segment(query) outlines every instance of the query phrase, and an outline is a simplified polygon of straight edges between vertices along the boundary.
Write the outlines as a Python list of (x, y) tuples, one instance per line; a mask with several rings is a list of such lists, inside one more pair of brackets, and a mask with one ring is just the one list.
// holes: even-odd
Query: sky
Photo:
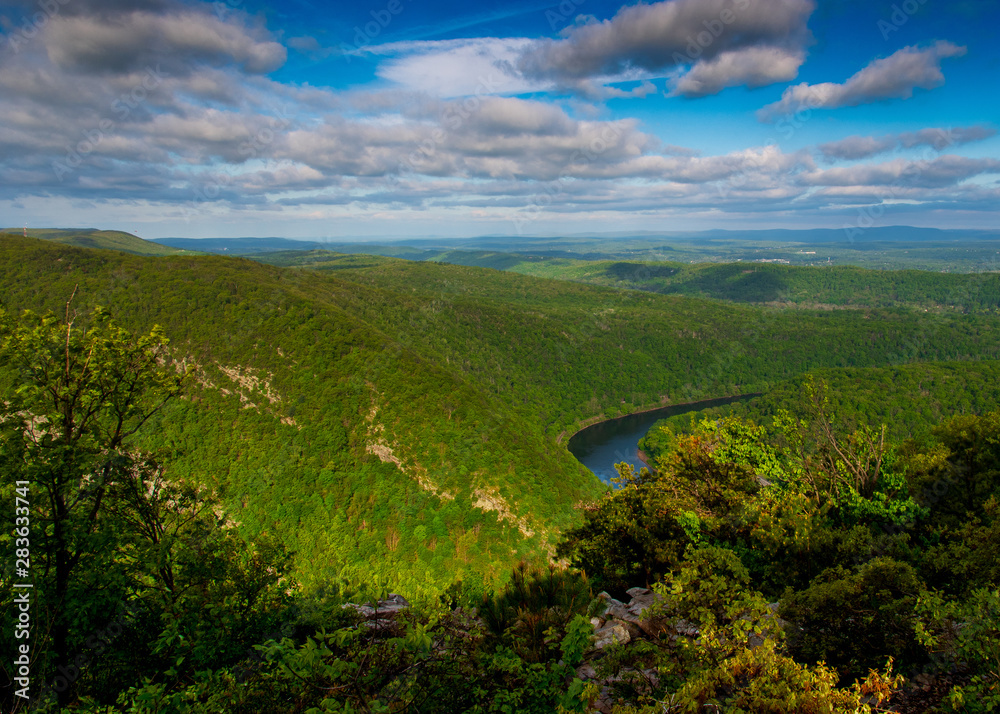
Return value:
[(548, 235), (595, 232), (822, 227), (861, 231), (876, 224), (994, 229), (1000, 205), (1000, 86), (1000, 0), (676, 0), (633, 4), (588, 0), (467, 3), (456, 0), (218, 0), (0, 0), (0, 226), (124, 229), (146, 238), (267, 236), (342, 239), (427, 236)]

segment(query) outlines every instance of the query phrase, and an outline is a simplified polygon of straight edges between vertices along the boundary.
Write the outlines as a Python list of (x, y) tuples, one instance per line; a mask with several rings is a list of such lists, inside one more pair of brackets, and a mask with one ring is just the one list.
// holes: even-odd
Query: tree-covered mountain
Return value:
[[(73, 246), (121, 251), (141, 255), (169, 255), (184, 251), (159, 243), (142, 239), (130, 233), (120, 231), (92, 229), (33, 229), (26, 229), (28, 237), (52, 241)], [(21, 234), (25, 232), (15, 229), (7, 229), (1, 232), (12, 234)]]
[[(740, 303), (834, 309), (873, 307), (903, 307), (964, 312), (995, 312), (1000, 309), (1000, 274), (993, 265), (990, 269), (964, 273), (945, 273), (920, 270), (877, 270), (852, 266), (794, 266), (755, 262), (701, 263), (608, 260), (604, 259), (464, 250), (422, 251), (382, 248), (380, 254), (413, 260), (492, 268), (531, 276), (567, 280), (602, 286), (705, 298)], [(335, 269), (345, 263), (342, 255), (321, 249), (306, 251), (284, 251), (254, 255), (255, 259), (275, 265)]]
[[(822, 425), (842, 403), (828, 398), (825, 416), (789, 430), (788, 422), (696, 435), (669, 482), (639, 481), (634, 495), (600, 497), (606, 489), (564, 449), (566, 436), (586, 421), (657, 405), (740, 392), (789, 392), (808, 373), (827, 375), (836, 390), (878, 393), (890, 382), (901, 389), (888, 402), (903, 406), (910, 384), (941, 402), (930, 411), (910, 410), (929, 422), (992, 374), (1000, 357), (995, 311), (858, 306), (853, 310), (785, 309), (539, 278), (482, 268), (368, 256), (327, 256), (309, 267), (280, 267), (240, 258), (192, 254), (146, 257), (5, 235), (0, 238), (4, 408), (2, 458), (13, 477), (50, 478), (51, 521), (84, 530), (68, 539), (46, 529), (43, 553), (65, 573), (53, 607), (67, 648), (87, 649), (86, 627), (106, 626), (117, 597), (128, 601), (129, 644), (112, 647), (108, 667), (88, 673), (87, 692), (122, 691), (126, 701), (199, 701), (240, 695), (249, 711), (267, 699), (275, 712), (291, 701), (321, 705), (312, 689), (350, 692), (322, 707), (353, 706), (419, 695), (427, 712), (450, 682), (483, 676), (482, 689), (452, 695), (485, 711), (579, 709), (589, 692), (554, 654), (578, 663), (587, 642), (588, 588), (578, 574), (510, 575), (513, 563), (563, 554), (612, 589), (667, 580), (690, 584), (720, 562), (738, 587), (777, 594), (779, 569), (763, 565), (753, 551), (760, 542), (790, 562), (816, 564), (804, 550), (785, 552), (773, 525), (793, 527), (798, 516), (825, 529), (845, 559), (867, 507), (941, 543), (933, 567), (900, 557), (901, 583), (950, 582), (945, 547), (962, 547), (988, 532), (959, 533), (952, 521), (927, 521), (887, 460), (884, 487), (874, 488), (884, 463), (874, 413), (843, 398), (843, 411), (861, 430), (835, 436), (855, 450), (843, 467), (865, 470), (850, 483), (830, 450), (810, 451), (807, 424)], [(434, 610), (389, 640), (366, 638), (339, 606), (342, 596), (365, 586), (395, 589), (414, 599), (482, 606), (479, 626)], [(135, 371), (132, 355), (139, 355), (153, 394), (176, 375), (178, 395), (156, 409), (115, 406)], [(70, 449), (44, 437), (48, 424), (61, 424), (94, 399), (103, 425)], [(746, 454), (780, 455), (781, 491), (763, 491)], [(934, 444), (906, 452), (920, 474), (952, 467)], [(866, 561), (830, 580), (862, 589), (881, 571)], [(795, 670), (790, 659), (768, 660), (796, 682), (831, 681), (828, 670)], [(723, 502), (693, 486), (700, 469), (726, 480)], [(724, 671), (694, 665), (683, 658), (671, 677), (724, 677)], [(823, 575), (801, 566), (798, 611), (809, 618), (810, 579)], [(118, 412), (138, 421), (126, 440), (108, 440)], [(957, 422), (939, 433), (956, 460), (963, 431)], [(985, 489), (975, 500), (986, 531), (992, 522)], [(727, 548), (735, 554), (685, 553), (689, 545)], [(260, 659), (252, 645), (289, 636)], [(723, 608), (724, 626), (740, 628), (740, 613)], [(87, 606), (70, 620), (65, 603), (74, 597)], [(118, 477), (93, 482), (91, 463)], [(436, 695), (406, 672), (427, 672)], [(60, 502), (91, 506), (59, 517)], [(977, 411), (992, 398), (986, 389), (968, 407)], [(659, 482), (684, 498), (666, 502)], [(993, 421), (983, 420), (981, 441), (989, 442)], [(749, 522), (744, 502), (768, 522)], [(737, 436), (739, 449), (713, 452)], [(451, 659), (440, 652), (468, 652), (468, 659)], [(920, 660), (906, 637), (905, 655)], [(70, 667), (62, 653), (50, 665)], [(747, 590), (747, 608), (761, 602)], [(688, 604), (702, 613), (700, 595)]]
[(994, 315), (935, 314), (932, 318), (913, 310), (784, 311), (533, 278), (489, 269), (344, 255), (313, 270), (278, 268), (242, 259), (211, 256), (145, 258), (5, 236), (2, 293), (8, 311), (59, 309), (78, 285), (77, 310), (100, 304), (133, 330), (160, 324), (171, 341), (171, 354), (182, 364), (196, 364), (196, 390), (159, 416), (148, 444), (176, 451), (175, 473), (201, 477), (223, 493), (248, 532), (273, 531), (301, 554), (302, 577), (310, 583), (380, 573), (387, 579), (413, 578), (440, 588), (470, 572), (496, 576), (521, 555), (545, 551), (560, 530), (576, 520), (574, 505), (595, 495), (600, 486), (559, 444), (584, 420), (703, 397), (760, 390), (813, 368), (893, 365), (915, 361), (1000, 359)]

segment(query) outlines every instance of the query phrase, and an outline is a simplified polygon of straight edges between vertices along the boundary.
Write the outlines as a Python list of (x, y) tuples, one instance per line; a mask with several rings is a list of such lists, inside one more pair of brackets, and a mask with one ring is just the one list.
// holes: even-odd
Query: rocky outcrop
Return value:
[(397, 630), (396, 619), (399, 614), (410, 607), (410, 603), (401, 595), (394, 593), (390, 593), (385, 600), (378, 600), (375, 604), (367, 603), (361, 604), (347, 603), (341, 606), (345, 609), (352, 609), (363, 617), (360, 625), (380, 632), (393, 633)]
[[(643, 639), (661, 641), (666, 638), (672, 641), (681, 638), (696, 639), (701, 635), (698, 627), (684, 619), (672, 619), (651, 612), (652, 606), (666, 598), (649, 589), (636, 587), (626, 591), (630, 598), (629, 603), (624, 603), (603, 592), (598, 595), (603, 607), (591, 621), (595, 631), (595, 639), (585, 661), (575, 671), (581, 680), (597, 682), (601, 687), (601, 693), (594, 703), (596, 711), (610, 714), (614, 704), (611, 686), (627, 678), (633, 687), (654, 689), (658, 680), (658, 672), (654, 669), (638, 666), (621, 670), (614, 677), (603, 677), (598, 674), (600, 660), (604, 655), (603, 650), (613, 645), (629, 645)], [(788, 624), (776, 616), (778, 603), (769, 604), (775, 629), (784, 629)], [(754, 649), (762, 644), (767, 633), (762, 635), (752, 634), (747, 645)]]
[[(656, 639), (668, 629), (669, 623), (660, 617), (652, 616), (649, 611), (652, 605), (663, 597), (649, 589), (635, 587), (626, 592), (631, 598), (628, 604), (612, 598), (607, 592), (602, 592), (597, 596), (604, 603), (604, 610), (592, 622), (595, 626), (598, 643), (608, 636), (602, 636), (603, 631), (615, 626), (623, 628), (629, 633), (626, 642), (642, 638)], [(611, 642), (597, 646), (603, 648)]]

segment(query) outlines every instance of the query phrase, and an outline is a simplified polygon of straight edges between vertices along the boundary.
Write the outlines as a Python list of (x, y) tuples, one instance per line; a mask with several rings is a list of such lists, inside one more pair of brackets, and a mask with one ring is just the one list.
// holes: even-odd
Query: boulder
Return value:
[(595, 649), (602, 649), (614, 643), (623, 644), (628, 644), (631, 640), (631, 636), (626, 628), (621, 624), (611, 621), (595, 633), (596, 639), (593, 645)]
[(601, 615), (605, 620), (616, 619), (614, 618), (623, 619), (629, 616), (628, 607), (620, 601), (611, 597), (607, 592), (602, 592), (598, 594), (598, 598), (602, 600), (604, 605), (604, 611)]
[(586, 662), (577, 668), (576, 672), (578, 677), (583, 680), (590, 680), (596, 678), (596, 672), (594, 667), (590, 663)]
[(341, 606), (345, 609), (349, 608), (354, 610), (358, 613), (367, 621), (379, 622), (383, 620), (391, 620), (400, 612), (411, 606), (403, 596), (391, 592), (386, 599), (377, 601), (375, 605), (368, 603), (361, 604), (347, 603)]
[(623, 627), (629, 634), (630, 641), (641, 639), (644, 635), (644, 631), (638, 623), (630, 620), (614, 619), (607, 623)]

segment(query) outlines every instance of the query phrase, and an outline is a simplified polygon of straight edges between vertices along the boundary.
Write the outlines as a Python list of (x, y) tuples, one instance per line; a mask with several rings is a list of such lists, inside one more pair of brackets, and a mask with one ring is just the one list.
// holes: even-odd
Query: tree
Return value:
[(111, 493), (115, 483), (145, 461), (130, 448), (131, 441), (144, 424), (180, 391), (184, 376), (171, 366), (165, 337), (158, 327), (136, 338), (113, 322), (107, 312), (95, 308), (85, 328), (78, 325), (70, 299), (63, 319), (26, 312), (17, 320), (0, 311), (0, 366), (4, 387), (0, 412), (0, 462), (5, 482), (27, 481), (31, 495), (31, 566), (40, 605), (32, 638), (48, 632), (51, 657), (47, 674), (63, 673), (68, 685), (57, 689), (61, 706), (71, 700), (73, 655), (102, 618), (107, 619), (121, 602), (126, 579), (115, 548), (121, 537), (121, 523), (111, 515)]

